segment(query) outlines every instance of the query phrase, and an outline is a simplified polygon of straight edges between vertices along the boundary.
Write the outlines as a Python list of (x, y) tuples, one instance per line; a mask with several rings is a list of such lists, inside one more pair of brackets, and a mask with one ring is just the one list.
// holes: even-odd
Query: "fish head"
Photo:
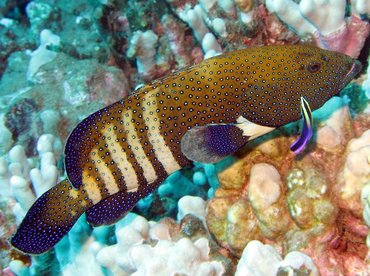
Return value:
[(254, 80), (254, 84), (250, 85), (252, 96), (245, 100), (245, 113), (242, 115), (249, 120), (260, 125), (272, 127), (278, 127), (297, 120), (301, 118), (301, 100), (303, 96), (312, 111), (319, 108), (332, 97), (339, 93), (361, 70), (361, 66), (360, 62), (344, 54), (325, 50), (313, 46), (297, 45), (291, 46), (272, 46), (266, 50), (263, 61), (258, 62), (261, 64), (260, 69)]
[(302, 87), (300, 92), (302, 97), (306, 99), (312, 110), (316, 110), (332, 97), (336, 95), (360, 72), (362, 67), (360, 62), (342, 53), (329, 51), (314, 47), (308, 47), (303, 50), (297, 52), (295, 62), (298, 68), (298, 73), (300, 77), (298, 81), (299, 86)]

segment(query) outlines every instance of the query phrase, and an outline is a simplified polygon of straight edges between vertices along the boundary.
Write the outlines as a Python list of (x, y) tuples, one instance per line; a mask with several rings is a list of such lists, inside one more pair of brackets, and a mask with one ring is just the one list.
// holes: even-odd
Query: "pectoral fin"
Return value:
[(246, 143), (248, 142), (249, 136), (244, 135), (242, 128), (237, 125), (220, 124), (218, 125), (209, 125), (192, 128), (186, 132), (181, 141), (181, 149), (184, 155), (190, 160), (203, 163), (214, 163), (219, 161), (231, 154), (235, 152)]
[(295, 154), (299, 154), (300, 153), (304, 150), (312, 136), (313, 132), (312, 129), (313, 119), (311, 110), (309, 104), (305, 99), (304, 97), (301, 97), (301, 111), (302, 115), (303, 123), (302, 131), (298, 139), (292, 144), (290, 148)]

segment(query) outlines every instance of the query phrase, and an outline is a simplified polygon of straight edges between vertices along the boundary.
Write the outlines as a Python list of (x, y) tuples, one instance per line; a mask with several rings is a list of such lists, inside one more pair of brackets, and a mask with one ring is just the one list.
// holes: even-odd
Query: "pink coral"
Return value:
[(166, 15), (162, 17), (162, 22), (164, 30), (165, 36), (167, 37), (169, 44), (171, 50), (178, 67), (183, 67), (194, 63), (191, 53), (193, 49), (194, 43), (192, 36), (186, 35), (185, 29), (185, 25), (181, 23), (172, 16), (170, 15)]
[(362, 221), (354, 217), (348, 212), (344, 210), (338, 215), (337, 222), (338, 227), (328, 242), (317, 241), (316, 246), (311, 246), (304, 250), (314, 261), (319, 268), (321, 275), (364, 275), (370, 271), (370, 265), (365, 261), (368, 253), (368, 249), (364, 243), (364, 240), (368, 231), (367, 227), (363, 225)]
[(247, 26), (252, 29), (254, 34), (251, 36), (244, 36), (243, 39), (244, 45), (248, 46), (271, 45), (275, 45), (294, 44), (299, 41), (299, 37), (297, 36), (290, 30), (273, 14), (269, 14), (264, 5), (260, 5), (255, 7), (253, 11), (253, 18), (252, 22)]
[[(89, 100), (93, 101), (97, 101), (99, 100), (103, 101), (105, 105), (111, 104), (118, 99), (127, 97), (129, 93), (129, 83), (126, 77), (122, 71), (106, 70), (97, 70), (97, 72), (88, 79), (87, 78), (86, 84), (88, 92), (88, 96)], [(106, 96), (109, 95), (109, 97)]]
[(323, 48), (327, 48), (333, 51), (336, 51), (344, 53), (354, 58), (358, 57), (363, 46), (370, 32), (370, 24), (366, 21), (362, 20), (356, 16), (352, 15), (345, 24), (340, 29), (333, 32), (327, 35), (322, 35), (317, 29), (313, 34), (316, 41), (317, 45)]
[(338, 51), (356, 58), (363, 47), (370, 30), (369, 22), (359, 19), (356, 6), (351, 9), (352, 14), (346, 18), (346, 10), (347, 4), (345, 0), (327, 1), (303, 0), (298, 4), (292, 0), (266, 0), (266, 7), (272, 13), (274, 13), (297, 34), (303, 39), (308, 35), (312, 35), (317, 45), (322, 48), (334, 51)]

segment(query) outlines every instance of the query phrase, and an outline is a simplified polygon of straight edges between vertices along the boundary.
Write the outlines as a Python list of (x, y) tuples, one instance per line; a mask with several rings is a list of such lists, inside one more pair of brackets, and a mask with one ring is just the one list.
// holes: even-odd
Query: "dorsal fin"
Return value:
[(75, 188), (79, 188), (82, 184), (82, 175), (83, 167), (88, 156), (88, 155), (95, 144), (99, 138), (99, 132), (93, 129), (99, 119), (101, 120), (102, 114), (99, 110), (99, 112), (94, 113), (86, 118), (80, 123), (76, 127), (72, 132), (68, 138), (66, 143), (64, 152), (65, 154), (65, 169), (69, 180)]
[(117, 119), (117, 116), (121, 117), (121, 111), (124, 107), (124, 102), (121, 100), (90, 115), (77, 125), (68, 138), (66, 143), (64, 152), (65, 154), (65, 167), (68, 179), (76, 189), (82, 185), (82, 173), (84, 166), (88, 163), (89, 155), (94, 147), (96, 147), (102, 138), (101, 130), (108, 126), (113, 121)]

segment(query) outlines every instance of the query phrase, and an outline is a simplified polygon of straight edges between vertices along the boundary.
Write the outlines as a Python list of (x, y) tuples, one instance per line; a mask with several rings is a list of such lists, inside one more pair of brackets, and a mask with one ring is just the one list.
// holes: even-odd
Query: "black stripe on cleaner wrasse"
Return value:
[(315, 110), (346, 86), (361, 69), (360, 63), (346, 55), (309, 46), (294, 45), (290, 46), (269, 46), (244, 49), (207, 59), (196, 65), (190, 66), (140, 88), (132, 95), (100, 110), (83, 120), (70, 134), (65, 147), (65, 167), (68, 177), (38, 198), (29, 211), (11, 240), (11, 244), (20, 251), (31, 254), (39, 254), (51, 249), (71, 228), (80, 216), (86, 212), (88, 222), (94, 226), (114, 223), (125, 215), (139, 200), (155, 190), (168, 175), (184, 167), (191, 165), (191, 161), (206, 162), (216, 162), (233, 153), (249, 141), (288, 123), (303, 118), (303, 126), (301, 135), (291, 148), (296, 154), (303, 150), (312, 135), (312, 119), (311, 110)]

